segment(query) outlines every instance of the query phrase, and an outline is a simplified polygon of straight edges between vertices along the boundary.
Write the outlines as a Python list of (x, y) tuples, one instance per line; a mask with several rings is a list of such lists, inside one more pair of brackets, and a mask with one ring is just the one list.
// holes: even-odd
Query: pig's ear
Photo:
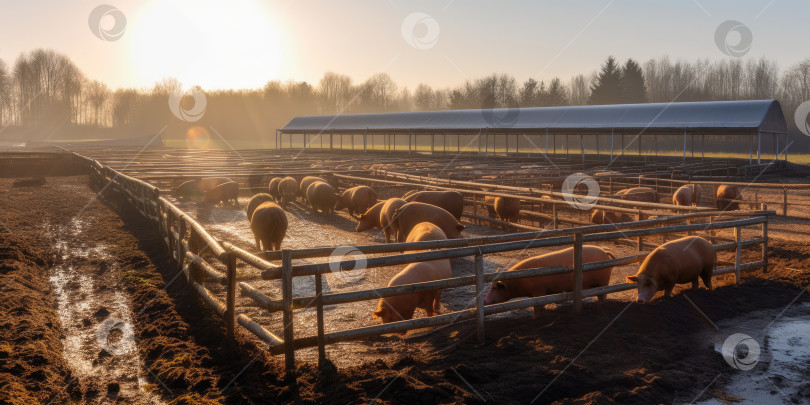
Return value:
[(638, 276), (636, 275), (630, 275), (632, 276), (627, 276), (626, 279), (628, 282), (637, 283), (638, 281)]
[(366, 218), (367, 216), (365, 214), (361, 214), (358, 219), (362, 220)]
[(375, 310), (372, 314), (372, 318), (382, 318), (382, 317), (384, 310), (382, 308)]

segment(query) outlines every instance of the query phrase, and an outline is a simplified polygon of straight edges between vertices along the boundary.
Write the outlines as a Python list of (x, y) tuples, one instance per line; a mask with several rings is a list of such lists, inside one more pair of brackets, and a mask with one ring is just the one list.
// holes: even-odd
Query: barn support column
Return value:
[(580, 134), (579, 136), (580, 138), (581, 156), (583, 167), (584, 170), (585, 161), (584, 144), (584, 134)]
[(775, 160), (778, 161), (779, 159), (780, 152), (779, 151), (779, 137), (777, 133), (775, 133), (773, 134), (775, 145)]
[(686, 155), (687, 137), (687, 133), (686, 129), (684, 129), (683, 140), (683, 159), (685, 162)]
[(762, 133), (759, 129), (758, 132), (758, 136), (757, 159), (757, 163), (760, 164), (761, 162), (761, 143)]
[(368, 129), (364, 130), (363, 139), (363, 149), (364, 153), (367, 152), (367, 130)]
[(333, 131), (330, 131), (329, 148), (331, 153), (331, 151), (333, 151), (334, 144), (333, 139), (334, 134)]
[(435, 134), (431, 134), (431, 155), (433, 155), (435, 151)]
[(787, 132), (784, 133), (785, 139), (785, 147), (783, 155), (785, 163), (786, 162), (788, 161), (788, 147), (789, 145), (788, 140), (788, 136), (789, 136)]
[(701, 137), (701, 159), (705, 159), (705, 134), (702, 134)]
[(610, 146), (610, 158), (611, 162), (613, 161), (614, 151), (614, 130), (612, 127), (611, 131)]
[(412, 148), (412, 130), (409, 130), (408, 137), (408, 153), (411, 154)]
[(595, 135), (596, 139), (596, 152), (597, 158), (599, 157), (600, 153), (600, 144), (599, 140), (600, 138), (599, 134), (597, 134)]
[(751, 165), (753, 161), (753, 134), (751, 131), (749, 134), (749, 165)]
[(480, 160), (481, 152), (481, 131), (479, 128), (479, 132), (477, 136), (478, 142), (478, 156)]
[(545, 154), (548, 155), (549, 149), (549, 137), (548, 128), (546, 128), (545, 131)]

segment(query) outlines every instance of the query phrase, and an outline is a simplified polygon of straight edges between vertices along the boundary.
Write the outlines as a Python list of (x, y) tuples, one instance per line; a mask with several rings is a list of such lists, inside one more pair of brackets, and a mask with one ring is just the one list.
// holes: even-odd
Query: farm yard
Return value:
[[(2, 188), (4, 260), (10, 270), (4, 273), (5, 336), (5, 369), (15, 369), (15, 380), (2, 382), (17, 399), (35, 384), (41, 402), (116, 400), (139, 403), (179, 400), (187, 402), (400, 402), (613, 403), (688, 402), (693, 399), (733, 401), (740, 384), (798, 404), (808, 400), (808, 390), (801, 366), (803, 338), (795, 320), (807, 315), (806, 287), (810, 280), (807, 268), (810, 189), (800, 170), (772, 167), (747, 187), (753, 176), (737, 170), (744, 163), (731, 159), (674, 159), (627, 156), (610, 164), (597, 156), (485, 156), (457, 154), (251, 150), (228, 151), (165, 149), (88, 148), (79, 150), (12, 150), (4, 153)], [(252, 195), (267, 191), (271, 178), (291, 176), (300, 181), (306, 175), (320, 175), (339, 191), (360, 185), (372, 187), (380, 200), (401, 197), (411, 190), (455, 190), (464, 196), (463, 239), (389, 245), (379, 229), (356, 232), (357, 219), (346, 212), (316, 213), (299, 196), (284, 207), (288, 225), (281, 252), (261, 252), (256, 246), (245, 209)], [(614, 255), (608, 286), (484, 305), (483, 300), (498, 268), (579, 243), (598, 245)], [(677, 284), (670, 299), (659, 294), (648, 304), (636, 303), (636, 286), (625, 279), (638, 271), (640, 261), (662, 242), (697, 234), (719, 248), (712, 291)], [(372, 316), (379, 298), (404, 293), (383, 289), (405, 263), (451, 256), (452, 279), (444, 280), (439, 315), (430, 318), (418, 308), (413, 320), (383, 324)], [(764, 342), (762, 361), (768, 361), (767, 384), (746, 384), (744, 372), (731, 369), (719, 351), (725, 338), (742, 325)], [(196, 196), (181, 199), (173, 190), (184, 181), (225, 176), (239, 185), (238, 204), (213, 205)], [(583, 209), (565, 199), (563, 182), (574, 173), (588, 174), (600, 184), (597, 205)], [(486, 194), (521, 199), (519, 218), (505, 221), (490, 213)], [(739, 210), (716, 210), (714, 198), (716, 185), (743, 183)], [(703, 190), (697, 207), (671, 205), (673, 191), (688, 182)], [(658, 202), (629, 202), (615, 196), (620, 189), (642, 186), (658, 190)], [(630, 216), (630, 223), (592, 224), (593, 208)], [(532, 275), (597, 271), (577, 261), (565, 267), (527, 270)], [(10, 337), (31, 323), (38, 326), (23, 342)], [(18, 178), (42, 175), (46, 182), (29, 185)], [(797, 338), (779, 343), (783, 333), (795, 333)], [(99, 341), (98, 330), (113, 332)]]

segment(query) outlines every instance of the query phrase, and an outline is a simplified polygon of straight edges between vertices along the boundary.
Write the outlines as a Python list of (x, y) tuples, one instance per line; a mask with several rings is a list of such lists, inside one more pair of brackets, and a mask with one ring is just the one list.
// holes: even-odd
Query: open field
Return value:
[[(778, 339), (808, 312), (807, 295), (800, 294), (810, 281), (808, 234), (810, 215), (802, 209), (805, 193), (792, 192), (789, 217), (777, 210), (768, 220), (768, 273), (759, 268), (745, 271), (737, 287), (733, 273), (715, 276), (713, 292), (677, 287), (672, 298), (657, 297), (651, 304), (634, 304), (635, 290), (614, 292), (604, 302), (585, 298), (582, 313), (575, 312), (570, 301), (548, 306), (535, 320), (529, 308), (487, 316), (483, 341), (478, 342), (476, 321), (463, 321), (436, 328), (416, 328), (403, 335), (387, 334), (326, 345), (326, 362), (319, 367), (317, 347), (297, 350), (296, 385), (285, 379), (284, 356), (265, 351), (266, 345), (239, 325), (233, 339), (228, 338), (225, 322), (200, 299), (164, 244), (162, 234), (131, 205), (120, 187), (94, 181), (84, 174), (71, 177), (49, 177), (42, 187), (15, 187), (12, 179), (0, 179), (4, 245), (10, 246), (1, 294), (14, 298), (4, 316), (7, 325), (36, 325), (43, 352), (32, 353), (30, 344), (6, 337), (4, 370), (17, 370), (3, 383), (13, 399), (27, 394), (42, 402), (116, 401), (128, 404), (181, 400), (186, 403), (293, 402), (316, 403), (374, 402), (625, 403), (724, 401), (756, 394), (778, 401), (806, 401), (808, 389), (802, 373), (801, 337), (786, 343)], [(582, 165), (560, 160), (547, 167), (527, 169), (529, 162), (498, 158), (488, 162), (466, 157), (451, 162), (436, 156), (378, 155), (370, 162), (344, 154), (272, 155), (245, 151), (233, 156), (164, 149), (129, 158), (133, 153), (104, 151), (102, 162), (167, 190), (187, 178), (203, 175), (228, 175), (241, 183), (240, 207), (215, 207), (195, 199), (181, 201), (166, 191), (165, 198), (216, 238), (258, 255), (244, 210), (249, 196), (264, 189), (270, 176), (320, 171), (341, 189), (364, 182), (375, 188), (380, 199), (400, 196), (414, 186), (396, 184), (395, 173), (501, 185), (538, 187), (547, 181), (554, 192), (557, 176), (584, 169)], [(354, 232), (356, 220), (343, 211), (330, 216), (314, 215), (300, 199), (287, 208), (289, 226), (283, 249), (384, 245), (379, 230)], [(739, 388), (744, 374), (731, 368), (717, 351), (731, 332), (753, 333), (773, 320), (772, 328), (754, 336), (766, 343), (762, 362), (755, 370), (761, 379), (773, 379), (779, 390), (763, 386), (750, 393)], [(503, 229), (487, 219), (486, 209), (469, 198), (463, 219), (465, 238), (501, 236), (530, 227), (553, 229), (547, 218), (528, 214), (552, 215), (551, 207), (527, 201), (520, 221)], [(371, 315), (376, 299), (323, 306), (326, 333), (380, 325)], [(384, 287), (401, 264), (366, 269), (360, 276), (347, 279), (343, 273), (326, 273), (322, 293), (329, 295)], [(269, 313), (244, 294), (236, 293), (236, 311), (282, 337), (282, 311)], [(284, 295), (281, 280), (262, 280), (259, 270), (239, 260), (235, 276), (275, 300)], [(620, 258), (646, 252), (663, 242), (660, 235), (646, 237), (640, 250), (634, 237), (597, 242)], [(442, 314), (475, 307), (475, 287), (446, 288), (442, 296)], [(485, 255), (484, 273), (557, 248), (541, 247)], [(296, 339), (316, 334), (317, 314), (314, 308), (292, 309)], [(561, 230), (587, 220), (587, 213), (560, 204), (557, 216)], [(316, 293), (313, 276), (292, 278), (292, 297), (306, 297)], [(453, 277), (475, 276), (473, 257), (452, 259)], [(614, 267), (610, 283), (618, 286), (639, 267), (631, 262)], [(656, 172), (655, 164), (623, 162), (621, 168), (628, 176)], [(219, 301), (227, 302), (227, 289), (212, 280), (198, 279)], [(757, 191), (756, 200), (780, 202), (780, 189)], [(742, 263), (759, 261), (759, 246), (741, 249)], [(733, 241), (733, 228), (697, 234)], [(719, 266), (735, 265), (733, 250), (718, 252)], [(660, 179), (646, 185), (660, 187), (662, 203), (668, 201), (668, 184)], [(742, 239), (755, 238), (761, 233), (757, 227), (742, 228)], [(294, 266), (324, 262), (323, 258), (293, 259)], [(206, 253), (207, 259), (224, 275), (225, 268)], [(789, 185), (807, 180), (779, 175)], [(751, 189), (742, 198), (755, 206)], [(698, 174), (710, 166), (688, 166)], [(120, 331), (98, 339), (98, 331)], [(85, 150), (82, 154), (101, 157), (100, 151)], [(717, 174), (728, 171), (720, 165), (711, 167)], [(704, 196), (701, 205), (711, 205), (711, 197)], [(369, 259), (397, 254), (368, 254)], [(589, 172), (599, 171), (598, 163), (585, 169)], [(742, 207), (754, 217), (755, 208)]]

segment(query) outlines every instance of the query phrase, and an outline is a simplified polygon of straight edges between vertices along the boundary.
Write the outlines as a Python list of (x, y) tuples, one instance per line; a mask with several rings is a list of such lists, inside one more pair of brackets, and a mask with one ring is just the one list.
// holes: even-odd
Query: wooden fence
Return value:
[[(391, 255), (364, 259), (366, 270), (387, 266), (441, 259), (473, 257), (475, 274), (430, 282), (329, 294), (323, 294), (323, 277), (333, 269), (352, 270), (359, 262), (353, 259), (293, 266), (293, 259), (329, 257), (335, 248), (331, 247), (252, 254), (230, 243), (217, 241), (197, 222), (160, 195), (158, 188), (109, 168), (95, 160), (76, 155), (87, 164), (93, 181), (101, 188), (112, 187), (125, 196), (134, 207), (158, 229), (169, 251), (191, 286), (224, 321), (230, 337), (238, 324), (267, 344), (271, 353), (284, 353), (287, 372), (294, 375), (295, 350), (317, 346), (320, 361), (326, 358), (325, 346), (333, 343), (475, 319), (479, 340), (483, 340), (486, 315), (553, 303), (571, 301), (575, 312), (581, 311), (583, 298), (634, 289), (636, 284), (624, 283), (583, 290), (580, 282), (575, 284), (574, 291), (538, 297), (520, 299), (484, 306), (485, 282), (571, 272), (581, 281), (583, 272), (637, 262), (646, 257), (645, 253), (598, 262), (582, 264), (581, 254), (584, 243), (672, 233), (734, 229), (736, 238), (731, 242), (715, 244), (715, 250), (736, 250), (735, 266), (715, 268), (715, 275), (734, 272), (738, 284), (741, 271), (758, 268), (767, 269), (768, 215), (703, 224), (656, 226), (692, 218), (717, 216), (719, 212), (699, 210), (678, 216), (650, 219), (634, 223), (599, 225), (535, 232), (529, 232), (464, 239), (353, 247), (362, 254), (396, 253)], [(472, 308), (429, 317), (327, 333), (324, 326), (324, 306), (363, 301), (441, 288), (453, 288), (475, 285), (475, 304)], [(483, 273), (484, 256), (498, 253), (553, 246), (574, 246), (575, 258), (573, 265), (495, 273)], [(282, 312), (283, 325), (281, 338), (243, 314), (236, 315), (237, 285), (241, 293), (269, 312)], [(262, 279), (282, 281), (282, 297), (270, 297), (248, 284), (237, 280), (237, 260), (261, 271)], [(317, 324), (313, 333), (295, 338), (293, 308), (316, 307)], [(315, 296), (293, 297), (292, 278), (315, 276)], [(742, 249), (761, 245), (761, 260), (743, 264)], [(224, 303), (205, 287), (205, 281), (226, 286), (226, 299)], [(760, 225), (761, 236), (742, 240), (742, 228)], [(224, 274), (215, 267), (217, 263), (226, 269)]]

